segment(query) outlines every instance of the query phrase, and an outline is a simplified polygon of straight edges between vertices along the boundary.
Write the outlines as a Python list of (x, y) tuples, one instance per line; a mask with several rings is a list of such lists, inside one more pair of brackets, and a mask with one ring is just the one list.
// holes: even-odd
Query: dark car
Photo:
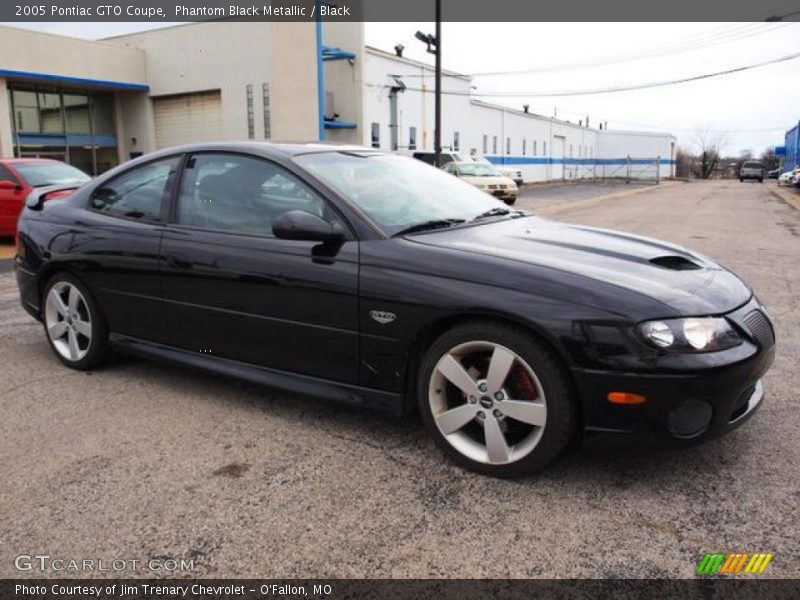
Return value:
[[(0, 236), (7, 236), (12, 237), (16, 234), (18, 218), (23, 208), (24, 199), (32, 189), (56, 184), (75, 183), (83, 183), (91, 179), (88, 175), (76, 168), (62, 162), (49, 159), (20, 158), (16, 159), (0, 159)], [(66, 195), (66, 191), (60, 195)]]
[(781, 173), (782, 173), (782, 169), (781, 168), (777, 168), (771, 170), (767, 172), (767, 178), (770, 179), (778, 179)]
[(704, 257), (674, 245), (624, 233), (553, 222), (518, 211), (450, 175), (413, 159), (355, 147), (242, 143), (180, 147), (148, 155), (110, 171), (62, 200), (42, 201), (59, 187), (32, 192), (21, 220), (16, 270), (24, 309), (43, 322), (48, 341), (63, 364), (76, 369), (90, 369), (107, 360), (112, 350), (135, 353), (353, 405), (406, 413), (417, 407), (434, 441), (459, 464), (489, 475), (512, 477), (527, 474), (553, 460), (577, 432), (684, 446), (729, 432), (753, 415), (763, 396), (762, 377), (773, 361), (775, 340), (770, 319), (751, 289), (732, 273)]

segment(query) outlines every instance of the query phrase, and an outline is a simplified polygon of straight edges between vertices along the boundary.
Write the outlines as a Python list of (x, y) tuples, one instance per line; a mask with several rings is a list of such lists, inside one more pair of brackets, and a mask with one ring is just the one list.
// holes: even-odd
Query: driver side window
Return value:
[(205, 153), (189, 156), (183, 173), (178, 202), (178, 223), (185, 225), (230, 232), (272, 236), (272, 223), (279, 215), (291, 210), (302, 210), (332, 221), (332, 216), (324, 200), (288, 171), (268, 161), (242, 155), (211, 153)]

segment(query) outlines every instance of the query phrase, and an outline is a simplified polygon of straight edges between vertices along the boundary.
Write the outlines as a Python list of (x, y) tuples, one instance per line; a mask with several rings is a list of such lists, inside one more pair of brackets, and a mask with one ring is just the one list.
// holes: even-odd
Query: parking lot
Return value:
[[(538, 476), (520, 481), (493, 480), (462, 471), (443, 458), (414, 419), (399, 421), (141, 360), (127, 358), (92, 374), (65, 369), (50, 352), (41, 329), (19, 306), (13, 274), (0, 271), (0, 456), (4, 457), (0, 502), (0, 577), (15, 577), (14, 556), (38, 553), (70, 559), (192, 559), (197, 577), (692, 577), (704, 552), (774, 552), (766, 577), (800, 578), (797, 524), (800, 516), (800, 416), (797, 404), (800, 351), (800, 212), (775, 197), (765, 185), (720, 181), (650, 187), (647, 191), (592, 204), (569, 202), (568, 191), (552, 192), (561, 207), (548, 218), (618, 229), (677, 242), (714, 258), (746, 279), (758, 292), (776, 324), (779, 348), (776, 362), (765, 381), (767, 397), (759, 413), (735, 433), (696, 449), (649, 454), (631, 449), (574, 448)], [(126, 576), (153, 576), (149, 571), (124, 571)]]

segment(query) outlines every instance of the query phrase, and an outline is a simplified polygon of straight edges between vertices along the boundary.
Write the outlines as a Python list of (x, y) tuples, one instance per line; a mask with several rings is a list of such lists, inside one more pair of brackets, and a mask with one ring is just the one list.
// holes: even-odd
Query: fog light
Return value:
[(667, 426), (669, 431), (676, 437), (683, 438), (692, 438), (700, 435), (706, 431), (710, 425), (713, 414), (713, 409), (709, 403), (701, 400), (691, 399), (683, 402), (669, 413)]

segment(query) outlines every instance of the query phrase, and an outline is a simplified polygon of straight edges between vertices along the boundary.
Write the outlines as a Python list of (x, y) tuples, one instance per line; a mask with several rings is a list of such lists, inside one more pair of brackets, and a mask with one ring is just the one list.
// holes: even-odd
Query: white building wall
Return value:
[[(488, 103), (470, 98), (471, 78), (446, 72), (442, 85), (447, 93), (442, 96), (442, 148), (452, 150), (454, 132), (459, 132), (461, 153), (487, 157), (492, 163), (513, 166), (520, 169), (526, 182), (627, 176), (629, 156), (635, 171), (646, 172), (644, 165), (660, 157), (660, 177), (674, 176), (674, 137), (668, 134), (640, 132), (606, 131)], [(391, 151), (389, 88), (398, 84), (389, 74), (396, 75), (406, 86), (406, 90), (398, 94), (399, 153), (409, 153), (409, 127), (417, 126), (417, 150), (433, 151), (434, 107), (434, 72), (430, 65), (409, 60), (372, 48), (365, 50), (364, 85), (364, 120), (362, 144), (371, 146), (371, 123), (378, 123), (380, 129), (379, 148)]]
[[(434, 136), (434, 72), (430, 66), (369, 48), (364, 54), (364, 123), (361, 144), (372, 146), (371, 133), (373, 123), (378, 123), (380, 129), (379, 148), (391, 151), (390, 134), (390, 88), (398, 84), (392, 75), (397, 75), (406, 87), (405, 91), (398, 92), (398, 151), (405, 153), (413, 151), (409, 146), (411, 127), (416, 128), (416, 150), (432, 151)], [(443, 129), (442, 134), (442, 146), (450, 149), (454, 142), (454, 133), (458, 131), (460, 139), (459, 147), (463, 152), (468, 132), (470, 109), (469, 95), (470, 82), (468, 78), (444, 73), (442, 79), (444, 88), (450, 91), (457, 91), (466, 95), (445, 95), (442, 100)]]

